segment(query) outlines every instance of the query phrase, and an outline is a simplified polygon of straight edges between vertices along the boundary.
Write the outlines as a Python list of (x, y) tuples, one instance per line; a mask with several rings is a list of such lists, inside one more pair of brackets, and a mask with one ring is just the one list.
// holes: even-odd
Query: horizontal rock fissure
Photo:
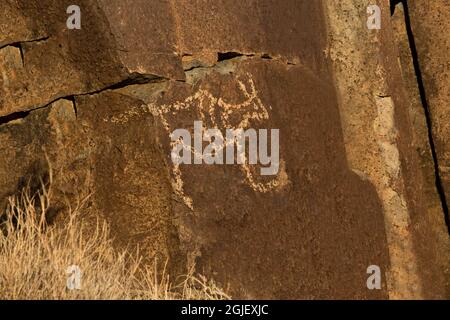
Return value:
[(255, 56), (251, 54), (250, 55), (246, 55), (241, 53), (235, 52), (218, 52), (218, 55), (217, 62), (219, 62), (232, 59), (237, 57), (246, 56)]
[(112, 90), (121, 89), (128, 86), (133, 85), (140, 84), (144, 84), (160, 82), (170, 81), (171, 79), (151, 74), (147, 74), (131, 73), (129, 77), (122, 81), (104, 88), (97, 91), (90, 92), (88, 93), (78, 94), (78, 96), (97, 94), (107, 90)]
[(448, 205), (441, 178), (439, 168), (439, 161), (438, 159), (433, 136), (432, 125), (432, 120), (423, 79), (414, 35), (411, 24), (408, 5), (408, 0), (391, 0), (391, 13), (394, 13), (396, 5), (400, 3), (403, 5), (405, 17), (405, 22), (414, 68), (419, 90), (421, 102), (424, 110), (428, 133), (428, 138), (434, 164), (435, 180), (436, 188), (438, 192), (444, 215), (445, 222), (450, 236), (450, 218)]
[(298, 64), (292, 61), (289, 61), (289, 59), (280, 57), (274, 57), (267, 53), (243, 53), (231, 51), (229, 52), (218, 52), (217, 64), (223, 61), (231, 60), (240, 57), (254, 57), (259, 58), (265, 60), (272, 60), (281, 61), (289, 65), (294, 65)]
[(45, 37), (35, 39), (18, 41), (13, 42), (5, 44), (0, 46), (0, 50), (8, 46), (21, 47), (21, 45), (27, 43), (31, 43), (42, 42), (47, 40), (51, 37), (47, 36)]
[(17, 112), (1, 117), (0, 118), (0, 126), (7, 124), (13, 121), (23, 119), (27, 117), (30, 113), (32, 111), (23, 111), (21, 112)]
[(12, 121), (24, 118), (29, 114), (34, 111), (47, 108), (54, 103), (59, 100), (67, 100), (72, 101), (75, 109), (75, 113), (77, 116), (77, 112), (75, 98), (79, 96), (82, 96), (99, 94), (105, 91), (121, 89), (131, 85), (153, 83), (168, 81), (171, 79), (162, 77), (155, 75), (145, 75), (141, 74), (133, 73), (126, 79), (122, 81), (108, 86), (98, 90), (82, 93), (74, 94), (58, 97), (45, 104), (23, 111), (16, 112), (2, 117), (0, 117), (0, 126), (8, 123)]
[[(202, 65), (193, 66), (184, 70), (185, 74), (186, 73), (199, 69), (213, 69), (216, 67), (217, 67), (222, 64), (222, 63), (231, 61), (236, 62), (240, 59), (244, 57), (254, 57), (250, 55), (237, 55), (224, 60), (219, 60), (218, 58), (217, 62), (211, 65), (201, 64)], [(177, 81), (186, 82), (183, 80), (179, 80)]]
[[(93, 95), (101, 93), (105, 91), (121, 89), (132, 85), (154, 83), (169, 81), (174, 79), (166, 78), (158, 75), (150, 74), (131, 73), (127, 78), (122, 81), (118, 82), (97, 90), (57, 97), (49, 102), (39, 106), (36, 106), (25, 111), (20, 111), (1, 117), (0, 118), (0, 125), (3, 125), (18, 119), (25, 118), (30, 113), (37, 110), (46, 108), (59, 100), (63, 99), (72, 101), (75, 109), (75, 114), (77, 114), (75, 99), (78, 96)], [(279, 61), (280, 59), (271, 56), (267, 54), (262, 54), (258, 55), (254, 54), (246, 54), (234, 52), (226, 52), (224, 53), (218, 53), (218, 58), (217, 63), (211, 66), (196, 66), (184, 71), (187, 72), (197, 69), (211, 69), (226, 61), (237, 59), (244, 57), (250, 57), (248, 58), (257, 57), (266, 60), (274, 60)], [(46, 37), (40, 39), (18, 42), (9, 46), (19, 47), (22, 60), (22, 64), (24, 61), (23, 53), (21, 44), (27, 42), (34, 42), (47, 40), (50, 37)], [(296, 65), (292, 62), (286, 62), (290, 65)], [(176, 81), (186, 82), (184, 80), (173, 80)]]
[[(260, 54), (252, 53), (247, 54), (235, 52), (218, 52), (217, 55), (218, 55), (217, 62), (211, 65), (203, 65), (193, 66), (184, 70), (185, 73), (198, 69), (210, 69), (214, 68), (218, 66), (222, 63), (230, 61), (237, 61), (242, 58), (258, 58), (264, 60), (270, 60), (282, 62), (288, 65), (297, 65), (297, 63), (290, 61), (284, 61), (280, 58), (275, 58), (265, 53)], [(182, 56), (193, 56), (190, 54), (185, 54)], [(185, 82), (184, 80), (176, 80), (178, 81)]]

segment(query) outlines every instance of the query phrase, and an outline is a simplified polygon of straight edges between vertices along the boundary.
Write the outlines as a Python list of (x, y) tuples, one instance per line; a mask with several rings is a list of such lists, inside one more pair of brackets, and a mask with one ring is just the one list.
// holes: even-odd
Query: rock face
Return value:
[[(381, 30), (367, 30), (367, 1), (254, 0), (245, 2), (208, 0), (199, 1), (89, 0), (77, 1), (81, 9), (81, 30), (71, 30), (66, 27), (68, 1), (52, 0), (3, 1), (0, 21), (0, 145), (4, 153), (0, 160), (0, 203), (3, 207), (8, 196), (17, 192), (25, 182), (51, 174), (56, 212), (63, 215), (67, 206), (91, 195), (85, 209), (87, 219), (104, 218), (110, 223), (117, 246), (138, 246), (146, 259), (168, 259), (170, 273), (176, 277), (194, 267), (196, 271), (216, 280), (236, 298), (334, 299), (445, 298), (449, 293), (449, 242), (444, 207), (435, 184), (434, 137), (439, 140), (439, 167), (445, 186), (445, 128), (445, 92), (450, 86), (448, 73), (440, 72), (441, 85), (436, 88), (432, 70), (423, 79), (430, 82), (432, 114), (438, 119), (430, 141), (411, 49), (401, 8), (391, 19), (389, 1), (380, 1), (383, 25)], [(173, 164), (171, 133), (180, 127), (193, 132), (194, 122), (201, 120), (205, 129), (279, 129), (279, 167), (275, 175), (261, 176), (261, 165), (244, 163), (231, 165)], [(382, 289), (369, 291), (366, 282), (370, 265), (381, 267)], [(424, 43), (424, 57), (435, 54), (432, 36), (416, 43)], [(432, 68), (436, 67), (434, 58), (422, 58)]]
[(423, 3), (419, 1), (411, 1), (408, 12), (410, 21), (410, 27), (413, 34), (415, 54), (417, 55), (417, 67), (420, 72), (421, 77), (420, 81), (422, 86), (423, 94), (426, 95), (427, 110), (433, 138), (439, 174), (441, 179), (442, 187), (442, 199), (447, 203), (446, 213), (448, 222), (450, 217), (448, 211), (448, 207), (450, 195), (450, 107), (448, 102), (450, 98), (450, 58), (448, 53), (450, 50), (450, 36), (448, 32), (450, 25), (450, 4), (446, 1), (437, 1), (433, 3)]

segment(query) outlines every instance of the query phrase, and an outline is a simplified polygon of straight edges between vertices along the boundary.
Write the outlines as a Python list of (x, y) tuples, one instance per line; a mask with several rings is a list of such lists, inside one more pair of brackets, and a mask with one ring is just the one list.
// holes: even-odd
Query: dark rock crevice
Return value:
[(9, 46), (14, 47), (18, 49), (20, 53), (21, 63), (22, 61), (22, 67), (26, 66), (25, 65), (25, 61), (24, 50), (23, 45), (25, 44), (32, 43), (36, 43), (46, 41), (51, 37), (48, 36), (46, 37), (44, 37), (31, 40), (21, 41), (10, 43), (6, 45), (0, 47), (0, 50), (4, 48)]
[[(298, 65), (293, 61), (286, 60), (281, 57), (274, 57), (266, 53), (241, 53), (232, 51), (234, 52), (217, 52), (217, 59), (215, 63), (209, 65), (206, 63), (202, 63), (200, 60), (197, 65), (190, 66), (184, 69), (184, 72), (187, 73), (193, 71), (197, 69), (212, 69), (221, 65), (225, 63), (231, 62), (235, 62), (243, 59), (250, 58), (254, 58), (263, 60), (270, 60), (280, 62), (287, 65), (292, 66)], [(189, 54), (186, 54), (182, 56), (193, 56)], [(182, 82), (187, 82), (183, 80)]]
[(33, 43), (46, 41), (51, 37), (47, 36), (45, 37), (44, 37), (28, 40), (23, 40), (7, 43), (0, 46), (0, 50), (8, 46), (21, 47), (22, 44), (29, 43)]
[(78, 118), (78, 111), (77, 107), (76, 100), (75, 96), (71, 96), (73, 97), (68, 97), (67, 100), (71, 101), (73, 106), (73, 110), (76, 118)]
[(158, 82), (162, 82), (172, 80), (158, 75), (146, 74), (132, 73), (124, 80), (96, 91), (91, 92), (84, 94), (79, 94), (80, 96), (87, 95), (97, 94), (107, 90), (114, 90), (123, 88), (132, 85), (141, 84), (145, 84)]
[(286, 58), (284, 58), (280, 56), (275, 57), (267, 53), (243, 53), (231, 51), (232, 52), (218, 52), (217, 63), (241, 57), (256, 57), (263, 60), (269, 60), (282, 61), (287, 64), (290, 65), (297, 65), (297, 63)]
[(32, 111), (25, 111), (23, 112), (17, 112), (10, 114), (6, 116), (0, 117), (0, 126), (11, 122), (14, 121), (26, 118), (30, 113)]
[(168, 81), (171, 80), (166, 78), (155, 75), (148, 75), (133, 73), (126, 79), (118, 83), (116, 83), (96, 91), (92, 91), (84, 93), (67, 95), (68, 96), (59, 97), (49, 102), (42, 106), (38, 106), (31, 108), (26, 111), (22, 111), (9, 114), (0, 118), (0, 126), (4, 125), (16, 120), (22, 119), (26, 117), (32, 112), (37, 110), (44, 109), (48, 107), (54, 103), (59, 100), (67, 100), (71, 101), (74, 107), (74, 111), (76, 116), (78, 113), (76, 102), (76, 97), (83, 96), (99, 94), (105, 91), (121, 89), (131, 85), (153, 83)]
[(405, 21), (414, 69), (415, 74), (420, 95), (420, 99), (423, 107), (428, 131), (428, 138), (434, 166), (435, 180), (436, 187), (440, 200), (444, 215), (445, 222), (450, 235), (450, 218), (448, 205), (439, 169), (439, 162), (435, 146), (432, 127), (432, 119), (430, 111), (426, 92), (417, 50), (414, 34), (411, 23), (410, 18), (408, 4), (408, 0), (391, 0), (391, 15), (393, 15), (398, 4), (402, 4), (404, 9)]
[(232, 59), (238, 57), (244, 56), (244, 54), (236, 52), (218, 52), (218, 55), (217, 62), (219, 62)]

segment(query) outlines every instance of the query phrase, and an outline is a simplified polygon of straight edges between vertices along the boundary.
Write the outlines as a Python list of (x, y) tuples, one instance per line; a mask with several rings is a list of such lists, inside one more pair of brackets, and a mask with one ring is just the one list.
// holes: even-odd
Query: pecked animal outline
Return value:
[[(200, 118), (203, 123), (208, 123), (207, 127), (221, 130), (228, 129), (241, 129), (245, 130), (251, 128), (252, 123), (261, 123), (269, 118), (269, 111), (271, 107), (266, 107), (259, 97), (255, 84), (250, 73), (245, 73), (246, 79), (244, 82), (241, 77), (236, 79), (240, 92), (244, 96), (244, 100), (240, 103), (235, 104), (228, 102), (221, 97), (216, 97), (210, 92), (204, 89), (200, 89), (183, 101), (179, 101), (172, 104), (157, 105), (152, 103), (147, 105), (149, 111), (155, 116), (159, 118), (169, 135), (173, 132), (174, 128), (171, 128), (167, 116), (185, 110), (193, 109), (199, 112)], [(247, 184), (256, 191), (266, 193), (270, 191), (284, 186), (288, 181), (284, 166), (284, 162), (280, 161), (281, 166), (279, 174), (271, 180), (267, 182), (258, 182), (255, 177), (246, 158), (240, 167), (244, 174)], [(193, 202), (192, 198), (185, 194), (181, 170), (179, 164), (173, 164), (173, 172), (174, 180), (172, 183), (175, 192), (192, 211), (193, 209)], [(236, 123), (231, 119), (235, 116), (239, 116), (240, 120)], [(185, 146), (193, 153), (196, 153), (192, 147)], [(171, 147), (173, 148), (177, 141), (171, 141)], [(234, 143), (234, 141), (228, 141), (225, 143)]]

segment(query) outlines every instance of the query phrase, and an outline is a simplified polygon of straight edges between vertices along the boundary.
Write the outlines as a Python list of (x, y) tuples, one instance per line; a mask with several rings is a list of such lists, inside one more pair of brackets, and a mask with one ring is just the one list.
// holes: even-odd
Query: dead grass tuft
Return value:
[[(50, 207), (51, 193), (44, 185), (35, 195), (31, 195), (29, 188), (24, 189), (20, 195), (9, 198), (9, 204), (3, 216), (0, 231), (0, 299), (153, 299), (209, 299), (230, 299), (227, 295), (211, 281), (201, 276), (195, 277), (191, 275), (185, 277), (181, 284), (173, 286), (165, 272), (157, 277), (156, 267), (145, 267), (138, 255), (125, 251), (119, 252), (113, 247), (108, 224), (97, 222), (96, 226), (88, 228), (80, 217), (84, 203), (80, 203), (74, 208), (68, 209), (64, 223), (47, 224), (46, 213)], [(67, 273), (70, 266), (78, 266), (81, 272), (81, 289), (69, 290), (67, 284), (70, 274)]]

